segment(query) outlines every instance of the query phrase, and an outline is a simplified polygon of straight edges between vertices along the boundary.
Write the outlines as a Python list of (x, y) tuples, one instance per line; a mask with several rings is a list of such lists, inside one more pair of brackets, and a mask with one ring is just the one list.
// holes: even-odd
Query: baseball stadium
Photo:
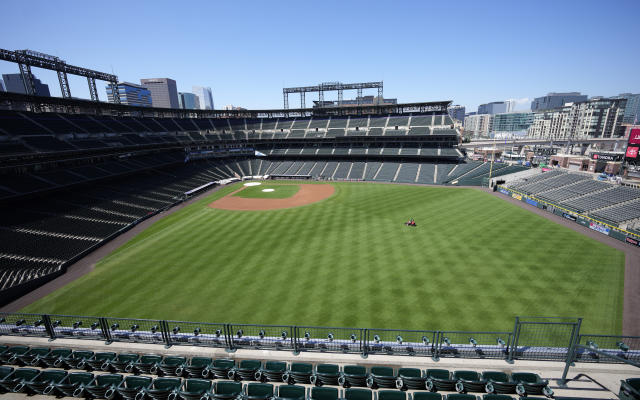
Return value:
[[(0, 91), (0, 391), (15, 398), (234, 399), (394, 400), (556, 398), (561, 399), (638, 398), (638, 380), (619, 381), (637, 376), (640, 359), (640, 188), (595, 180), (592, 174), (470, 159), (458, 129), (447, 112), (450, 101), (289, 109), (271, 110), (192, 110), (144, 107)], [(36, 53), (2, 51), (3, 60), (55, 70), (63, 67)], [(64, 64), (64, 72), (86, 77), (95, 92), (95, 79), (116, 83), (118, 77)], [(375, 88), (377, 82), (346, 87), (319, 86), (321, 91)]]

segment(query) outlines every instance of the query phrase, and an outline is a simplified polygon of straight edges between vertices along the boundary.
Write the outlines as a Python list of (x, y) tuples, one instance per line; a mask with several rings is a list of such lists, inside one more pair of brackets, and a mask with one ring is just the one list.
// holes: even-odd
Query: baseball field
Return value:
[[(511, 330), (515, 315), (584, 317), (584, 332), (621, 334), (622, 324), (624, 253), (484, 192), (473, 189), (361, 183), (302, 184), (295, 182), (271, 182), (245, 188), (241, 182), (224, 188), (159, 221), (98, 263), (92, 272), (23, 309), (27, 312), (169, 319), (233, 323), (292, 324), (405, 329)], [(314, 192), (314, 186), (324, 195), (299, 204), (295, 202)], [(248, 202), (248, 208), (232, 209), (240, 201)], [(415, 217), (417, 228), (402, 224)]]

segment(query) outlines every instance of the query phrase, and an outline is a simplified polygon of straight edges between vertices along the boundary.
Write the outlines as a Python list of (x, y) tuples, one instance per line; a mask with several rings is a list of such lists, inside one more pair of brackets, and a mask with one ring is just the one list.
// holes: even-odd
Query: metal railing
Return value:
[[(0, 335), (12, 336), (42, 337), (51, 340), (69, 338), (77, 339), (102, 340), (107, 344), (119, 342), (158, 344), (168, 347), (184, 345), (223, 348), (231, 352), (241, 349), (290, 351), (296, 354), (303, 352), (318, 352), (359, 354), (363, 357), (373, 354), (398, 355), (417, 357), (430, 357), (435, 360), (446, 357), (522, 360), (616, 362), (622, 359), (634, 362), (640, 361), (640, 336), (592, 335), (580, 333), (582, 318), (516, 317), (513, 331), (461, 331), (413, 330), (303, 326), (239, 324), (101, 317), (48, 314), (0, 313)], [(612, 357), (600, 357), (601, 353)]]

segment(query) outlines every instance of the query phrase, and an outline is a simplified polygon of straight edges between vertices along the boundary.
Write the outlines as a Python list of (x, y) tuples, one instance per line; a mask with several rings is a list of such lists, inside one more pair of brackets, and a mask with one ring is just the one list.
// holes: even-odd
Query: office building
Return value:
[(493, 102), (479, 105), (477, 113), (478, 115), (483, 114), (494, 114), (503, 113), (507, 112), (507, 103), (503, 101), (498, 102)]
[[(4, 74), (2, 75), (6, 91), (15, 93), (26, 94), (26, 92), (23, 80), (21, 74)], [(34, 80), (36, 91), (36, 96), (43, 96), (50, 97), (50, 93), (48, 85), (43, 83), (38, 79), (34, 75)]]
[(201, 109), (200, 101), (198, 96), (192, 93), (184, 92), (179, 92), (178, 96), (179, 104), (179, 108), (184, 109)]
[(152, 79), (140, 79), (141, 85), (148, 89), (151, 93), (152, 103), (153, 107), (166, 108), (179, 108), (178, 94), (177, 90), (176, 81), (168, 78), (154, 78)]
[(619, 98), (593, 98), (586, 101), (566, 104), (562, 107), (534, 113), (534, 118), (531, 126), (528, 131), (528, 136), (532, 138), (549, 139), (565, 139), (604, 138), (619, 137), (624, 134), (623, 118), (627, 103), (627, 99)]
[(476, 114), (467, 116), (464, 121), (464, 126), (465, 136), (468, 136), (476, 138), (483, 137), (489, 137), (489, 133), (491, 129), (492, 117), (494, 117), (490, 114)]
[(531, 112), (512, 112), (510, 113), (503, 113), (494, 115), (491, 122), (491, 136), (498, 138), (509, 138), (521, 136), (526, 136), (528, 129), (533, 124), (534, 114)]
[(4, 84), (3, 86), (3, 81), (4, 80), (0, 79), (0, 91), (5, 91)]
[[(133, 106), (152, 107), (152, 101), (151, 92), (143, 86), (127, 82), (118, 82), (117, 87), (121, 104)], [(113, 84), (109, 84), (106, 86), (107, 98), (110, 103), (114, 103), (113, 88)]]
[(199, 98), (200, 104), (200, 109), (212, 110), (214, 109), (214, 105), (212, 97), (212, 92), (210, 87), (192, 86), (192, 92)]
[(448, 108), (448, 112), (451, 118), (455, 120), (457, 120), (464, 123), (466, 107), (459, 105), (453, 105)]
[(640, 123), (640, 94), (623, 93), (615, 97), (618, 98), (626, 99), (627, 101), (623, 118), (623, 123), (628, 124), (636, 124)]
[(589, 97), (587, 95), (583, 95), (578, 92), (574, 92), (558, 93), (553, 92), (549, 93), (545, 96), (534, 99), (531, 104), (531, 110), (533, 112), (563, 107), (567, 103), (573, 103), (586, 101)]

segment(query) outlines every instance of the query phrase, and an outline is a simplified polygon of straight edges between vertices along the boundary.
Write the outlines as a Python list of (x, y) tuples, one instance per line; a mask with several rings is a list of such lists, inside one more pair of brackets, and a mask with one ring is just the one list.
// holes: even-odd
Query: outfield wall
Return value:
[(636, 233), (620, 228), (603, 221), (595, 219), (568, 209), (558, 205), (524, 193), (506, 187), (498, 184), (497, 191), (505, 195), (528, 204), (534, 207), (542, 209), (589, 228), (593, 230), (634, 246), (640, 247), (640, 235)]

